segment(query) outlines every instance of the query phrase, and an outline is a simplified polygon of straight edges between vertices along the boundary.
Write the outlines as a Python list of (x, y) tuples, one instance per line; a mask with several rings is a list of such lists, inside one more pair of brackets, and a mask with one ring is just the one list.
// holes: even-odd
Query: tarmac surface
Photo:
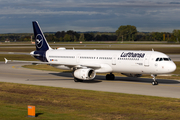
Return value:
[(143, 95), (156, 96), (163, 97), (180, 98), (180, 80), (174, 80), (156, 79), (159, 83), (159, 85), (154, 86), (151, 84), (152, 80), (151, 77), (147, 78), (136, 78), (122, 77), (118, 77), (113, 81), (105, 80), (105, 76), (96, 76), (95, 80), (94, 81), (74, 82), (73, 78), (71, 73), (61, 73), (49, 71), (34, 70), (20, 67), (25, 64), (23, 63), (12, 63), (4, 64), (4, 62), (0, 62), (0, 82), (4, 82), (17, 83), (35, 85), (48, 86), (59, 87), (68, 88), (79, 89), (88, 90), (103, 91), (110, 92), (123, 93), (134, 94)]

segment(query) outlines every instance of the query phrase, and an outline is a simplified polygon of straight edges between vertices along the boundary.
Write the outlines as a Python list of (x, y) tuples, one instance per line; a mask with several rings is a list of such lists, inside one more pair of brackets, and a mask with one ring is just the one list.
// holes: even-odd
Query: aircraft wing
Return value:
[(89, 64), (85, 63), (87, 64), (71, 64), (67, 63), (69, 64), (65, 63), (61, 63), (49, 62), (33, 61), (27, 61), (13, 60), (8, 60), (5, 58), (4, 57), (5, 61), (5, 64), (9, 62), (14, 62), (25, 63), (40, 64), (44, 64), (55, 65), (59, 66), (57, 65), (64, 65), (68, 67), (72, 67), (79, 68), (85, 67), (97, 69), (102, 67), (101, 66), (100, 64), (91, 64), (93, 63)]
[(62, 65), (72, 68), (84, 68), (82, 67), (92, 68), (96, 69), (101, 68), (101, 65), (97, 64), (76, 64), (62, 63), (52, 63), (46, 62), (42, 62), (38, 64), (47, 64), (55, 66), (58, 65), (56, 66), (61, 65)]

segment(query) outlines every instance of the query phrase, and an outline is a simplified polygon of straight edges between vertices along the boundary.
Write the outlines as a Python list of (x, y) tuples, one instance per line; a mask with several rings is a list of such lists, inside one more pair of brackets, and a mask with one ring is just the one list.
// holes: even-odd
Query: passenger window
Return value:
[(158, 61), (160, 59), (158, 58), (155, 60)]

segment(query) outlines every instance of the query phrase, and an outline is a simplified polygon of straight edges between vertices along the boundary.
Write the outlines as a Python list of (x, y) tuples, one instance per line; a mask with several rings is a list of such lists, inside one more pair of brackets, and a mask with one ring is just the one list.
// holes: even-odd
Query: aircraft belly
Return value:
[(113, 71), (112, 67), (110, 65), (106, 64), (101, 64), (101, 68), (95, 70), (95, 72), (100, 73), (108, 73)]
[(141, 65), (136, 64), (136, 63), (122, 62), (120, 63), (118, 63), (117, 66), (113, 66), (113, 72), (128, 73), (135, 73), (142, 74), (143, 66)]

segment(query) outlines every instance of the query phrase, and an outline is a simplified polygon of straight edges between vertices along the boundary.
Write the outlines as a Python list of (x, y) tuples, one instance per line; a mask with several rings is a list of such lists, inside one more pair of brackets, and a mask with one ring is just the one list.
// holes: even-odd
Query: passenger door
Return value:
[(113, 55), (112, 60), (112, 65), (116, 65), (116, 55)]
[(146, 55), (145, 56), (144, 65), (145, 67), (149, 67), (149, 63), (150, 57), (152, 55), (148, 54)]

